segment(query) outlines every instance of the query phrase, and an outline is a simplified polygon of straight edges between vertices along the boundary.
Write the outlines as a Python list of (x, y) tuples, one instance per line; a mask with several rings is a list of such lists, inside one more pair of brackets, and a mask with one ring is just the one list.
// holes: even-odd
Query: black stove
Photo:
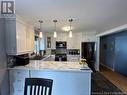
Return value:
[(55, 57), (55, 61), (67, 61), (67, 54), (56, 54)]

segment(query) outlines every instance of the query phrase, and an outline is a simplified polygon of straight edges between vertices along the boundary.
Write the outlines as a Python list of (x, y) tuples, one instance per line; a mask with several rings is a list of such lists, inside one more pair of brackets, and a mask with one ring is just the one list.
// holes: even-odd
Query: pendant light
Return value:
[(53, 20), (55, 29), (53, 37), (56, 38), (57, 36), (56, 28), (56, 24), (57, 20)]
[(71, 39), (72, 37), (72, 23), (73, 19), (69, 19), (70, 25), (69, 36)]
[(40, 26), (39, 37), (39, 38), (43, 38), (43, 34), (41, 30), (41, 24), (44, 22), (41, 20), (39, 20)]

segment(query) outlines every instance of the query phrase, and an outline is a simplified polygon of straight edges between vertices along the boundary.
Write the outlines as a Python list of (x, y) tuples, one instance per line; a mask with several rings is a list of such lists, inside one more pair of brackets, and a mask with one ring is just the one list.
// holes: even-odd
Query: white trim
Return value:
[(97, 71), (99, 71), (100, 58), (100, 37), (97, 37), (96, 40), (96, 59), (95, 66)]
[(96, 35), (96, 37), (101, 37), (102, 36), (111, 34), (121, 32), (123, 30), (127, 29), (127, 24), (120, 26), (112, 29), (104, 32)]

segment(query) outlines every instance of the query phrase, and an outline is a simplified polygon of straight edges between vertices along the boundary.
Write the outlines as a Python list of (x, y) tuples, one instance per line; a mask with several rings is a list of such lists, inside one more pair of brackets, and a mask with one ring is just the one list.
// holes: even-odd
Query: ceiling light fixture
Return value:
[(61, 28), (63, 29), (61, 30), (68, 32), (70, 30), (70, 26), (66, 26)]
[(69, 19), (70, 25), (69, 36), (71, 39), (72, 37), (72, 23), (73, 19)]
[(70, 30), (69, 33), (69, 37), (72, 38), (72, 30)]
[[(62, 27), (62, 30), (66, 32), (69, 32), (70, 28), (70, 24), (69, 26), (66, 26)], [(71, 27), (71, 29), (74, 29), (74, 27)]]
[(39, 31), (40, 29), (39, 34), (39, 38), (43, 38), (43, 34), (41, 30), (41, 24), (44, 22), (41, 20), (39, 20), (40, 26), (40, 27)]
[(56, 38), (57, 36), (56, 28), (56, 24), (57, 20), (53, 20), (55, 29), (53, 37)]

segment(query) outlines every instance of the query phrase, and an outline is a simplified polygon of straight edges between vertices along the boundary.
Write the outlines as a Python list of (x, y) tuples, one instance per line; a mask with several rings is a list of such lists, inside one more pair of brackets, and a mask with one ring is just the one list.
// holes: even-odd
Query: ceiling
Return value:
[(63, 32), (62, 27), (68, 26), (69, 24), (68, 20), (69, 18), (73, 18), (75, 20), (72, 22), (72, 26), (74, 27), (73, 31), (76, 32), (94, 31), (99, 32), (103, 32), (105, 31), (121, 25), (127, 24), (127, 0), (15, 0), (16, 6), (16, 14), (23, 17), (27, 21), (34, 24), (34, 26), (38, 27), (39, 25), (38, 20), (41, 19), (45, 22), (42, 25), (42, 31), (49, 32), (55, 31), (54, 30), (54, 24), (52, 20), (55, 19), (59, 20), (58, 21), (57, 26), (57, 31), (61, 32), (62, 30)]

